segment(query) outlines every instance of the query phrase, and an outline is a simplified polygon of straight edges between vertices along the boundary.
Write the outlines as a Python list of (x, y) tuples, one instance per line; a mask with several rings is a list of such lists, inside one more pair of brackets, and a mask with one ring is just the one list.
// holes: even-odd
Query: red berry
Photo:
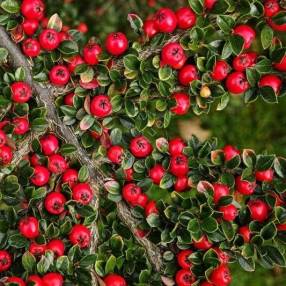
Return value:
[(107, 156), (110, 161), (115, 164), (120, 164), (122, 161), (124, 153), (124, 151), (123, 147), (119, 146), (120, 145), (115, 145), (110, 147), (107, 152)]
[(213, 195), (214, 203), (217, 204), (218, 204), (221, 198), (225, 196), (228, 196), (230, 193), (229, 187), (227, 185), (219, 183), (214, 183), (213, 185), (214, 191)]
[(278, 76), (269, 74), (270, 75), (265, 75), (260, 79), (259, 84), (258, 82), (259, 87), (263, 87), (268, 86), (272, 88), (274, 90), (275, 94), (279, 94), (279, 93), (281, 89), (282, 84), (282, 80)]
[(85, 62), (90, 65), (94, 65), (98, 64), (99, 60), (99, 57), (102, 51), (102, 49), (98, 44), (92, 43), (94, 44), (89, 44), (84, 47), (83, 52), (83, 57)]
[(267, 20), (268, 24), (270, 25), (273, 30), (281, 32), (285, 32), (286, 30), (286, 26), (285, 22), (284, 24), (277, 24), (270, 18), (268, 19)]
[(165, 174), (165, 170), (162, 165), (158, 164), (157, 164), (149, 170), (149, 175), (150, 179), (154, 182), (152, 183), (159, 185), (161, 180), (164, 176)]
[(110, 100), (110, 99), (107, 95), (99, 94), (101, 95), (94, 96), (91, 101), (90, 106), (90, 110), (91, 114), (97, 117), (102, 118), (103, 118), (111, 114), (112, 112), (112, 106)]
[(23, 29), (25, 34), (29, 36), (30, 36), (34, 35), (38, 28), (39, 24), (39, 22), (37, 20), (33, 19), (24, 19), (23, 24), (22, 22), (22, 27)]
[(55, 30), (53, 29), (46, 29), (42, 31), (39, 36), (39, 41), (41, 46), (44, 50), (51, 51), (55, 50), (59, 45), (60, 43), (59, 33)]
[(37, 275), (30, 275), (27, 280), (29, 286), (31, 283), (31, 285), (36, 286), (44, 286), (44, 282), (43, 282), (41, 277)]
[(207, 250), (211, 248), (212, 246), (212, 244), (208, 239), (206, 235), (203, 235), (200, 240), (196, 241), (193, 242), (194, 247), (199, 250)]
[(11, 90), (11, 97), (14, 102), (21, 103), (26, 103), (32, 96), (32, 91), (30, 85), (24, 82), (15, 82), (10, 86)]
[(230, 258), (228, 254), (218, 247), (214, 247), (213, 249), (216, 253), (221, 264), (228, 264)]
[(46, 167), (42, 166), (35, 166), (34, 171), (34, 173), (32, 177), (31, 176), (31, 181), (34, 185), (39, 187), (42, 186), (46, 185), (49, 181), (50, 177), (50, 173), (48, 169)]
[(274, 68), (278, 70), (278, 71), (285, 72), (286, 72), (286, 56), (284, 56), (279, 63), (274, 63)]
[(19, 135), (23, 135), (28, 132), (30, 128), (28, 119), (25, 117), (17, 117), (12, 120), (12, 124), (14, 125), (14, 134)]
[(128, 183), (130, 184), (126, 184), (122, 189), (122, 195), (123, 199), (132, 205), (135, 205), (137, 201), (139, 196), (142, 192), (141, 188), (134, 183)]
[(58, 154), (53, 154), (49, 157), (48, 164), (48, 169), (53, 173), (57, 174), (61, 174), (66, 171), (66, 170), (68, 167), (68, 165), (64, 157)]
[(240, 155), (240, 151), (235, 147), (231, 145), (226, 145), (223, 149), (224, 153), (225, 161), (228, 161), (232, 159), (236, 156), (239, 156)]
[[(213, 284), (207, 281), (205, 281), (201, 283), (200, 286), (213, 286)], [(215, 0), (215, 1), (216, 1), (217, 0)]]
[(69, 106), (73, 106), (74, 104), (74, 98), (75, 94), (74, 93), (70, 93), (64, 96), (64, 104)]
[(49, 75), (50, 82), (55, 85), (61, 86), (65, 85), (69, 82), (70, 78), (70, 74), (68, 69), (66, 66), (62, 65), (56, 65), (50, 70)]
[(237, 208), (233, 205), (232, 204), (225, 206), (221, 206), (219, 209), (220, 213), (221, 211), (222, 213), (223, 220), (232, 222), (233, 221), (234, 221), (238, 214)]
[(238, 35), (242, 37), (244, 41), (244, 49), (249, 49), (253, 41), (255, 40), (256, 34), (255, 30), (251, 27), (247, 25), (243, 24), (241, 25), (239, 25), (234, 28), (233, 33), (234, 35)]
[(188, 178), (185, 176), (181, 177), (177, 177), (174, 185), (174, 190), (178, 192), (182, 192), (186, 190), (188, 187)]
[(227, 265), (221, 264), (221, 265), (214, 269), (212, 273), (211, 272), (210, 280), (214, 285), (215, 286), (229, 286), (232, 280), (230, 271)]
[(196, 66), (189, 64), (187, 65), (186, 65), (179, 71), (178, 76), (179, 81), (181, 85), (187, 86), (193, 81), (199, 79), (198, 72), (196, 68)]
[(239, 55), (234, 58), (232, 63), (233, 67), (236, 71), (243, 72), (248, 68), (252, 67), (255, 65), (257, 57), (257, 54), (254, 52), (250, 52), (246, 53), (243, 53)]
[(256, 184), (255, 182), (251, 182), (243, 180), (242, 180), (241, 176), (237, 176), (235, 179), (235, 183), (236, 191), (237, 191), (241, 194), (246, 195), (251, 195), (255, 192)]
[(184, 115), (184, 114), (188, 113), (191, 104), (190, 101), (190, 96), (185, 93), (174, 93), (172, 96), (176, 103), (176, 105), (171, 108), (171, 112), (177, 115)]
[(60, 43), (67, 40), (71, 40), (72, 39), (70, 35), (66, 32), (61, 31), (61, 32), (58, 33), (58, 35)]
[(59, 146), (59, 142), (56, 136), (52, 134), (49, 134), (44, 136), (40, 139), (40, 143), (42, 151), (44, 155), (49, 156), (53, 154), (58, 150)]
[(73, 73), (75, 69), (77, 66), (85, 63), (83, 59), (80, 55), (77, 55), (73, 56), (73, 57), (69, 59), (68, 65), (68, 69), (70, 73)]
[(62, 182), (63, 184), (66, 183), (71, 187), (73, 187), (78, 180), (78, 171), (74, 169), (68, 169), (63, 173), (62, 178)]
[(131, 152), (135, 157), (140, 158), (144, 158), (150, 155), (153, 149), (153, 148), (149, 141), (146, 137), (142, 136), (138, 135), (140, 136), (137, 136), (130, 141), (130, 145), (129, 147)]
[(277, 230), (280, 231), (286, 231), (286, 224), (278, 224), (277, 226)]
[(132, 181), (133, 179), (133, 174), (134, 172), (132, 168), (130, 168), (125, 170), (124, 171), (124, 177), (126, 181)]
[(182, 47), (179, 43), (175, 42), (171, 42), (164, 45), (163, 49), (162, 47), (161, 59), (163, 64), (171, 66), (174, 69), (181, 69), (184, 65), (187, 59), (187, 58), (184, 51)]
[(22, 218), (19, 222), (19, 232), (25, 237), (29, 239), (34, 239), (38, 237), (40, 233), (39, 232), (39, 223), (38, 219), (32, 216), (30, 216), (28, 217)]
[(47, 249), (53, 251), (57, 257), (63, 256), (64, 254), (65, 249), (65, 245), (63, 241), (59, 239), (54, 239), (50, 241), (47, 245)]
[(189, 29), (193, 27), (196, 23), (196, 15), (192, 9), (188, 7), (183, 7), (179, 9), (178, 9), (176, 13), (177, 20), (178, 26), (181, 29)]
[(66, 201), (66, 199), (64, 195), (62, 193), (58, 192), (51, 192), (49, 193), (48, 193), (44, 201), (44, 205), (46, 210), (51, 214), (55, 215), (59, 215), (62, 213), (63, 213)]
[(145, 207), (145, 213), (146, 217), (147, 217), (152, 214), (158, 214), (159, 212), (156, 206), (156, 202), (154, 201), (149, 201), (147, 205)]
[(88, 32), (88, 27), (85, 23), (81, 22), (78, 26), (77, 29), (79, 32), (84, 33), (84, 34)]
[(127, 283), (123, 277), (119, 275), (115, 274), (107, 274), (109, 275), (105, 276), (103, 280), (106, 286), (127, 286)]
[(248, 226), (243, 226), (239, 228), (238, 232), (243, 238), (245, 243), (249, 243), (251, 238), (251, 232)]
[(11, 267), (12, 263), (12, 258), (9, 252), (5, 250), (0, 250), (0, 272), (2, 272), (6, 271)]
[(191, 250), (184, 250), (180, 251), (177, 255), (177, 261), (179, 265), (181, 268), (189, 270), (192, 264), (189, 258), (189, 256), (194, 252)]
[(132, 205), (135, 206), (139, 206), (143, 208), (145, 208), (148, 202), (148, 200), (149, 200), (147, 195), (143, 193), (139, 194), (139, 195), (136, 202)]
[(50, 272), (52, 273), (45, 274), (42, 278), (42, 280), (44, 284), (44, 286), (63, 286), (64, 282), (64, 280), (63, 276), (59, 273), (58, 273)]
[(226, 80), (226, 85), (227, 89), (230, 93), (237, 94), (245, 93), (249, 88), (250, 86), (248, 82), (244, 73), (236, 71), (228, 75), (227, 79)]
[(188, 159), (186, 156), (181, 154), (181, 155), (172, 156), (170, 159), (170, 167), (169, 171), (174, 175), (178, 177), (186, 176), (189, 170)]
[(33, 39), (27, 39), (23, 42), (22, 49), (24, 54), (29, 57), (37, 57), (40, 53), (40, 49), (41, 51), (40, 45), (38, 41), (39, 40)]
[(191, 286), (196, 280), (196, 279), (193, 273), (189, 270), (185, 269), (182, 269), (176, 272), (175, 280), (177, 285), (180, 286)]
[(158, 32), (155, 26), (155, 21), (150, 19), (151, 20), (147, 20), (144, 22), (143, 31), (144, 29), (144, 34), (149, 38), (150, 38), (154, 37), (157, 33)]
[(88, 183), (80, 183), (76, 185), (75, 185), (72, 190), (72, 194), (73, 200), (74, 200), (82, 204), (82, 205), (86, 205), (90, 203), (92, 201), (93, 197), (93, 191)]
[(0, 148), (0, 164), (4, 165), (8, 165), (12, 161), (13, 155), (11, 147), (5, 145), (1, 147)]
[(89, 246), (90, 244), (91, 237), (91, 233), (89, 229), (86, 226), (78, 224), (73, 226), (71, 231), (69, 235), (69, 239), (73, 245), (77, 245), (81, 248), (85, 248)]
[(265, 182), (269, 182), (273, 181), (274, 173), (275, 172), (271, 169), (267, 169), (269, 170), (260, 171), (256, 171), (255, 174), (255, 176), (257, 181)]
[(116, 33), (110, 33), (107, 37), (105, 43), (106, 50), (112, 55), (114, 56), (118, 56), (123, 54), (128, 48), (128, 41), (125, 35), (126, 34), (120, 33), (122, 32), (118, 32)]
[(227, 76), (230, 70), (230, 66), (228, 64), (225, 60), (219, 60), (214, 64), (212, 73), (211, 75), (213, 79), (217, 81), (221, 81), (225, 79)]
[(13, 283), (13, 285), (22, 286), (26, 286), (26, 284), (21, 278), (13, 276), (9, 277), (6, 281), (6, 283)]
[(0, 147), (2, 147), (6, 144), (7, 140), (7, 137), (4, 131), (0, 129)]
[(214, 6), (218, 0), (204, 0), (204, 6), (207, 10), (211, 10)]
[(154, 16), (155, 26), (158, 31), (164, 33), (172, 33), (176, 28), (177, 24), (177, 20), (176, 15), (171, 9), (167, 8), (162, 8), (158, 10)]
[(46, 250), (46, 244), (38, 244), (35, 242), (31, 242), (30, 246), (29, 247), (29, 252), (35, 256), (40, 256), (44, 254)]
[(178, 155), (182, 154), (183, 150), (186, 145), (184, 141), (180, 138), (174, 138), (169, 141), (169, 152), (171, 156)]
[(39, 21), (40, 20), (44, 17), (45, 4), (44, 3), (42, 0), (23, 0), (21, 6), (21, 13), (28, 19), (34, 19)]
[(281, 10), (279, 4), (277, 0), (266, 0), (264, 3), (264, 15), (267, 17), (271, 17), (275, 15)]
[(147, 232), (141, 229), (137, 228), (138, 229), (135, 229), (134, 233), (136, 237), (143, 238), (147, 235)]
[(267, 204), (263, 201), (259, 199), (253, 199), (248, 202), (249, 212), (250, 210), (251, 219), (256, 221), (261, 222), (265, 221), (268, 217), (268, 213), (269, 209)]

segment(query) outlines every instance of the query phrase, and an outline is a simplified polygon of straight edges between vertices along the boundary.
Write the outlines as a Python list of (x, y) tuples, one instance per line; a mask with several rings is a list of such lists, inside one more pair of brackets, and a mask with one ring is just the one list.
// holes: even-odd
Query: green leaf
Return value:
[(80, 267), (86, 268), (95, 264), (97, 256), (96, 254), (90, 254), (84, 257), (80, 260)]
[(211, 233), (215, 232), (218, 228), (218, 224), (215, 218), (212, 217), (208, 217), (204, 219), (203, 220), (201, 224), (202, 230), (207, 231), (205, 232)]
[(5, 11), (11, 14), (15, 14), (19, 12), (20, 11), (20, 7), (18, 3), (18, 1), (14, 0), (6, 0), (1, 3), (1, 8)]
[(230, 38), (230, 43), (232, 51), (235, 55), (236, 55), (240, 54), (243, 49), (244, 43), (244, 39), (240, 36), (236, 35), (232, 35)]
[(27, 272), (32, 273), (34, 270), (36, 263), (36, 258), (28, 251), (27, 251), (23, 254), (22, 259), (22, 264), (24, 268)]
[(132, 29), (137, 33), (140, 33), (138, 32), (142, 31), (143, 23), (142, 19), (136, 14), (132, 13), (130, 13), (127, 18), (130, 24)]
[(189, 4), (192, 9), (197, 14), (202, 14), (203, 12), (203, 8), (204, 10), (202, 3), (198, 0), (188, 0)]
[(274, 161), (275, 157), (275, 155), (259, 155), (257, 156), (256, 169), (259, 171), (261, 171), (269, 169), (273, 166)]
[(83, 165), (80, 169), (78, 175), (78, 180), (81, 182), (85, 182), (87, 181), (89, 177), (89, 173), (88, 168), (86, 165)]
[(173, 176), (168, 173), (164, 175), (160, 182), (160, 188), (164, 189), (168, 189), (172, 187), (173, 185)]
[(123, 61), (125, 68), (126, 68), (131, 71), (137, 71), (139, 69), (140, 63), (138, 59), (135, 55), (131, 54), (124, 56)]
[(253, 258), (247, 259), (242, 256), (239, 256), (238, 259), (238, 261), (240, 265), (244, 270), (248, 272), (252, 272), (255, 271), (255, 264)]
[(159, 69), (159, 79), (163, 81), (167, 81), (171, 78), (172, 74), (172, 69), (170, 67), (166, 66), (164, 67)]
[(113, 255), (111, 255), (108, 259), (105, 266), (105, 272), (106, 274), (114, 272), (114, 271), (116, 264), (116, 257)]
[(272, 222), (269, 223), (262, 228), (260, 232), (261, 237), (265, 240), (269, 240), (275, 237), (277, 232), (275, 224)]
[(13, 234), (15, 235), (10, 235), (9, 239), (8, 237), (8, 242), (9, 246), (14, 247), (17, 249), (22, 248), (23, 248), (29, 244), (28, 240), (19, 234)]
[(276, 15), (272, 17), (272, 21), (277, 25), (285, 25), (286, 23), (286, 11), (280, 11), (280, 12), (276, 14)]
[(262, 47), (265, 49), (269, 48), (272, 42), (273, 36), (273, 30), (269, 27), (271, 26), (265, 25), (262, 30), (261, 33), (261, 39)]
[(67, 156), (65, 155), (69, 155), (75, 152), (76, 152), (77, 149), (76, 148), (73, 144), (63, 144), (59, 150), (60, 154), (61, 152), (61, 155)]
[(260, 94), (263, 100), (268, 103), (278, 103), (278, 98), (276, 94), (275, 93), (275, 92), (272, 87), (268, 86), (267, 86), (260, 88)]
[(229, 34), (235, 23), (235, 19), (234, 21), (233, 17), (225, 15), (218, 15), (217, 18), (217, 24), (224, 33)]
[(66, 40), (61, 43), (58, 49), (59, 49), (62, 54), (67, 55), (69, 56), (78, 54), (79, 53), (79, 49), (78, 44), (74, 41)]
[(94, 123), (95, 122), (95, 118), (92, 116), (88, 114), (84, 116), (80, 122), (79, 127), (80, 125), (80, 129), (84, 131), (90, 129)]
[(273, 246), (268, 245), (263, 247), (263, 251), (265, 251), (267, 256), (274, 262), (272, 263), (274, 263), (279, 266), (284, 267), (286, 266), (286, 262), (285, 258), (281, 252), (280, 250)]

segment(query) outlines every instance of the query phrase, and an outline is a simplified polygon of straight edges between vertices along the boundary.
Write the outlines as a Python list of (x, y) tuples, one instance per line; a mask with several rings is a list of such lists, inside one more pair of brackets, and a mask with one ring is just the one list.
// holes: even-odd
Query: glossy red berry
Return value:
[(181, 29), (189, 29), (193, 27), (196, 23), (196, 15), (192, 9), (188, 7), (183, 7), (179, 9), (178, 9), (176, 13), (178, 27)]
[(220, 81), (224, 80), (227, 76), (230, 71), (230, 67), (226, 61), (224, 60), (219, 60), (214, 64), (213, 68), (211, 76), (212, 76), (213, 80)]
[(148, 233), (144, 230), (138, 228), (136, 229), (135, 229), (134, 233), (136, 237), (140, 238), (144, 238), (147, 234)]
[(64, 211), (66, 200), (65, 196), (62, 193), (58, 192), (52, 192), (48, 193), (44, 201), (44, 205), (46, 210), (51, 214), (55, 215), (59, 215), (64, 212)]
[(63, 241), (59, 239), (54, 239), (50, 241), (47, 245), (47, 249), (53, 251), (57, 257), (63, 256), (65, 251), (65, 245)]
[(5, 250), (0, 250), (0, 272), (6, 271), (11, 267), (12, 263), (12, 258), (9, 252)]
[(264, 15), (267, 17), (272, 17), (278, 13), (281, 9), (279, 4), (277, 0), (266, 0), (264, 3)]
[(174, 93), (172, 96), (172, 97), (175, 101), (176, 104), (170, 109), (172, 113), (176, 114), (177, 115), (184, 115), (188, 113), (189, 109), (191, 104), (189, 95), (185, 93)]
[(0, 147), (4, 146), (5, 145), (7, 141), (7, 137), (5, 132), (4, 131), (0, 129)]
[(266, 169), (268, 170), (260, 171), (256, 171), (255, 174), (256, 180), (262, 182), (269, 182), (273, 181), (274, 173), (275, 172), (271, 169)]
[(139, 194), (139, 195), (136, 201), (133, 205), (134, 206), (139, 206), (143, 208), (145, 208), (147, 204), (149, 199), (148, 200), (148, 196), (144, 193), (143, 193)]
[(174, 175), (178, 177), (186, 176), (189, 170), (188, 162), (188, 158), (184, 155), (183, 154), (179, 155), (173, 156), (170, 158), (170, 166), (169, 171)]
[(158, 31), (164, 33), (172, 33), (176, 28), (177, 24), (177, 20), (176, 15), (171, 9), (167, 8), (162, 8), (158, 10), (154, 16), (155, 26)]
[(250, 52), (246, 53), (243, 53), (239, 55), (234, 58), (232, 63), (233, 67), (236, 71), (243, 72), (248, 68), (252, 67), (255, 65), (257, 57), (257, 54), (254, 52)]
[(77, 245), (81, 248), (87, 248), (90, 244), (91, 236), (91, 232), (87, 227), (83, 225), (78, 224), (73, 226), (69, 235), (69, 239), (70, 241), (73, 245)]
[(149, 38), (151, 38), (155, 36), (158, 32), (155, 25), (155, 21), (151, 19), (145, 21), (143, 26), (144, 34)]
[(240, 155), (240, 151), (234, 146), (230, 145), (226, 145), (226, 147), (225, 145), (223, 149), (225, 160), (226, 161), (228, 161), (232, 159), (236, 156), (239, 156)]
[(70, 79), (70, 75), (69, 71), (67, 67), (63, 65), (57, 65), (53, 67), (52, 68), (49, 73), (49, 78), (51, 83), (55, 85), (60, 86), (66, 85), (69, 81)]
[(222, 216), (223, 220), (231, 222), (234, 221), (238, 214), (237, 208), (232, 204), (225, 206), (221, 206), (219, 209), (220, 212), (222, 212)]
[(92, 115), (99, 118), (103, 118), (111, 114), (112, 112), (112, 106), (110, 100), (110, 99), (107, 95), (99, 94), (101, 95), (94, 96), (91, 101), (90, 106), (90, 111)]
[(76, 183), (78, 180), (78, 171), (74, 169), (68, 169), (63, 173), (62, 178), (62, 182), (63, 184), (66, 183), (71, 187), (73, 187)]
[(29, 131), (30, 127), (28, 119), (25, 117), (17, 117), (12, 120), (12, 124), (14, 125), (14, 131), (13, 129), (14, 134), (19, 135), (23, 135)]
[(119, 275), (115, 274), (107, 274), (109, 275), (105, 276), (103, 280), (106, 286), (127, 286), (127, 283), (123, 277)]
[(210, 10), (212, 10), (215, 5), (216, 4), (218, 0), (204, 0), (204, 5), (205, 9)]
[(92, 43), (94, 44), (89, 44), (84, 47), (83, 52), (83, 57), (85, 62), (89, 65), (94, 65), (98, 64), (99, 60), (99, 57), (102, 51), (102, 49), (98, 44)]
[(221, 265), (214, 269), (212, 273), (211, 272), (210, 280), (214, 285), (215, 286), (229, 286), (232, 280), (231, 274), (229, 269), (226, 264), (221, 264)]
[(200, 240), (196, 241), (193, 242), (194, 247), (199, 250), (207, 250), (211, 248), (212, 246), (212, 244), (208, 239), (206, 235), (203, 235)]
[(43, 1), (41, 0), (23, 0), (21, 4), (21, 12), (25, 18), (29, 19), (33, 19), (39, 21), (44, 17), (45, 5)]
[(115, 32), (117, 33), (110, 33), (107, 37), (105, 43), (106, 50), (112, 55), (117, 56), (119, 56), (123, 54), (128, 48), (128, 41), (125, 35), (126, 34), (124, 34), (120, 32)]
[(74, 99), (75, 95), (74, 93), (70, 93), (64, 96), (64, 104), (69, 106), (73, 106), (74, 104)]
[(3, 165), (7, 165), (11, 163), (13, 157), (13, 153), (11, 147), (10, 147), (6, 145), (5, 145), (1, 147), (0, 148), (0, 164)]
[(274, 68), (278, 70), (278, 71), (285, 72), (286, 72), (286, 56), (284, 56), (279, 63), (274, 63)]
[[(213, 284), (207, 281), (205, 281), (201, 283), (200, 286), (215, 286)], [(215, 1), (216, 1), (217, 0), (215, 0)]]
[(145, 207), (145, 213), (146, 217), (147, 217), (152, 214), (158, 214), (159, 212), (157, 208), (156, 203), (155, 201), (149, 201), (147, 205)]
[(265, 75), (262, 77), (261, 78), (258, 84), (260, 88), (261, 87), (271, 87), (274, 91), (276, 95), (279, 95), (282, 85), (282, 81), (280, 77), (279, 76), (268, 74), (270, 75)]
[(30, 275), (27, 280), (28, 285), (30, 285), (30, 284), (34, 286), (45, 286), (43, 280), (42, 282), (42, 278), (40, 276), (36, 275)]
[(285, 232), (286, 230), (286, 224), (279, 224), (276, 226), (278, 231), (282, 231)]
[(241, 36), (243, 38), (244, 42), (244, 49), (249, 49), (252, 43), (255, 39), (256, 35), (256, 33), (254, 29), (248, 25), (242, 24), (243, 25), (239, 25), (234, 28), (233, 33), (235, 35)]
[(120, 164), (122, 161), (124, 153), (124, 148), (118, 145), (114, 145), (116, 146), (111, 146), (107, 151), (107, 156), (110, 161), (115, 164)]
[(37, 30), (39, 26), (39, 22), (37, 20), (33, 19), (24, 19), (23, 24), (22, 22), (22, 26), (24, 33), (29, 36), (30, 36), (34, 35)]
[(139, 196), (142, 192), (141, 188), (134, 183), (127, 183), (122, 189), (122, 196), (124, 200), (132, 205), (135, 205), (137, 201)]
[(157, 164), (149, 170), (149, 176), (153, 183), (159, 185), (161, 180), (164, 176), (165, 174), (165, 170), (161, 164)]
[(240, 193), (240, 194), (247, 195), (251, 195), (255, 192), (256, 184), (255, 182), (251, 182), (243, 180), (242, 180), (241, 176), (237, 176), (235, 179), (235, 183), (236, 191)]
[(35, 242), (31, 242), (30, 246), (29, 247), (29, 252), (35, 256), (40, 256), (44, 254), (46, 250), (47, 247), (46, 244), (38, 244)]
[(49, 156), (53, 154), (57, 151), (59, 147), (59, 143), (58, 139), (55, 135), (51, 134), (49, 134), (44, 136), (40, 139), (40, 141), (41, 149), (44, 155)]
[(213, 249), (216, 253), (221, 264), (228, 264), (230, 258), (228, 254), (224, 251), (218, 247), (214, 247)]
[(22, 81), (18, 82), (15, 82), (10, 86), (11, 90), (11, 97), (14, 102), (21, 103), (26, 103), (32, 96), (32, 91), (30, 85), (24, 82), (20, 82)]
[(174, 190), (178, 192), (182, 192), (186, 190), (188, 187), (188, 177), (184, 176), (182, 177), (177, 177), (175, 182), (174, 185)]
[(19, 221), (19, 231), (21, 234), (23, 236), (29, 239), (34, 239), (38, 237), (40, 233), (39, 232), (39, 223), (38, 219), (32, 216), (27, 217), (23, 218)]
[(248, 206), (250, 213), (251, 219), (256, 221), (261, 222), (265, 221), (268, 217), (268, 213), (269, 209), (268, 205), (263, 201), (259, 199), (253, 199), (248, 202)]
[(20, 278), (15, 276), (13, 276), (9, 277), (6, 281), (6, 283), (8, 283), (19, 286), (26, 286), (26, 284), (23, 279)]
[(187, 65), (186, 65), (179, 71), (178, 75), (178, 79), (181, 85), (187, 86), (193, 81), (199, 79), (198, 71), (197, 70), (196, 66), (189, 64)]
[(150, 155), (153, 149), (153, 148), (148, 139), (145, 137), (141, 135), (135, 137), (130, 141), (130, 145), (129, 147), (131, 152), (135, 157), (140, 158), (144, 158)]
[(37, 57), (40, 53), (41, 50), (40, 45), (37, 39), (25, 39), (22, 45), (22, 49), (24, 54), (29, 57)]
[(66, 170), (68, 167), (68, 165), (65, 158), (61, 155), (57, 154), (53, 154), (49, 157), (48, 162), (48, 169), (53, 173), (57, 174), (61, 174), (66, 171)]
[(251, 238), (251, 232), (248, 226), (243, 226), (239, 228), (238, 232), (242, 237), (245, 243), (249, 243)]
[(185, 141), (184, 143), (183, 139), (178, 137), (178, 138), (171, 139), (169, 142), (169, 153), (171, 156), (178, 155), (182, 154), (183, 151), (186, 146)]
[(78, 24), (80, 25), (77, 26), (77, 30), (82, 33), (84, 33), (84, 34), (88, 32), (88, 25), (87, 27), (86, 23), (82, 22)]
[(60, 43), (59, 33), (55, 30), (53, 29), (46, 29), (42, 31), (39, 36), (39, 41), (41, 46), (44, 50), (51, 51), (55, 50), (59, 45)]
[(76, 201), (83, 205), (87, 205), (88, 204), (92, 201), (93, 197), (93, 191), (88, 183), (79, 183), (72, 188), (72, 199)]
[(214, 183), (213, 186), (213, 195), (214, 203), (217, 204), (218, 204), (221, 198), (230, 194), (230, 190), (228, 186), (224, 184), (220, 183)]
[(181, 268), (189, 270), (192, 264), (189, 258), (189, 256), (194, 252), (191, 250), (184, 250), (180, 251), (177, 255), (177, 261), (179, 265)]
[(77, 55), (73, 56), (73, 57), (69, 59), (68, 65), (68, 69), (70, 73), (73, 73), (75, 71), (76, 67), (80, 65), (85, 63), (83, 59), (80, 55)]
[(163, 46), (161, 56), (162, 64), (164, 65), (168, 65), (174, 69), (181, 69), (184, 65), (187, 59), (187, 58), (184, 51), (182, 47), (179, 43), (175, 42), (171, 42), (164, 45), (164, 48)]
[(133, 172), (134, 174), (133, 168), (129, 168), (129, 169), (124, 170), (124, 177), (126, 181), (132, 181), (133, 179)]
[(229, 74), (226, 80), (226, 85), (227, 89), (230, 93), (237, 94), (241, 94), (246, 92), (250, 87), (250, 86), (246, 78), (245, 74), (241, 72), (236, 71), (230, 74)]
[(269, 25), (270, 25), (273, 30), (280, 32), (285, 32), (286, 30), (286, 26), (285, 22), (284, 24), (276, 24), (270, 17), (267, 21)]
[(34, 171), (34, 173), (32, 177), (31, 176), (31, 181), (34, 185), (39, 187), (42, 186), (46, 185), (49, 181), (50, 177), (50, 173), (48, 169), (46, 167), (42, 166), (35, 166)]
[(175, 278), (176, 284), (176, 285), (181, 286), (191, 286), (196, 280), (196, 279), (194, 275), (191, 270), (183, 269), (182, 269), (178, 271), (177, 270)]
[(63, 286), (64, 282), (64, 278), (60, 273), (50, 272), (52, 273), (45, 274), (42, 278), (43, 284), (44, 282), (44, 286)]

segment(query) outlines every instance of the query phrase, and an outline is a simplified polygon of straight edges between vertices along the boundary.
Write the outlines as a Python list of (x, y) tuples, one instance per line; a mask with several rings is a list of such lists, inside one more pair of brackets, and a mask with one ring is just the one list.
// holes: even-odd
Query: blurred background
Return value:
[[(211, 111), (210, 114), (199, 117), (192, 115), (181, 120), (174, 122), (170, 128), (170, 132), (174, 135), (174, 130), (178, 130), (181, 136), (188, 137), (192, 134), (196, 135), (201, 139), (205, 139), (212, 136), (218, 137), (221, 145), (230, 144), (236, 145), (239, 148), (250, 148), (254, 149), (258, 152), (276, 153), (277, 155), (286, 156), (286, 118), (285, 114), (286, 106), (286, 97), (280, 99), (278, 104), (267, 104), (261, 100), (246, 106), (241, 99), (236, 97), (232, 99), (228, 107), (223, 111)], [(127, 18), (128, 13), (138, 13), (143, 20), (161, 7), (168, 6), (173, 9), (180, 6), (187, 5), (187, 0), (71, 0), (45, 0), (48, 2), (49, 14), (58, 13), (64, 19), (64, 23), (71, 26), (69, 28), (76, 28), (80, 25), (81, 29), (88, 27), (86, 37), (96, 36), (101, 42), (110, 31), (121, 31), (126, 33), (130, 39), (139, 37), (131, 31)], [(259, 267), (255, 273), (247, 273), (241, 270), (239, 266), (233, 265), (233, 286), (280, 286), (285, 285), (286, 279), (286, 273), (279, 269), (270, 270), (268, 271)], [(173, 128), (175, 124), (180, 128)]]

